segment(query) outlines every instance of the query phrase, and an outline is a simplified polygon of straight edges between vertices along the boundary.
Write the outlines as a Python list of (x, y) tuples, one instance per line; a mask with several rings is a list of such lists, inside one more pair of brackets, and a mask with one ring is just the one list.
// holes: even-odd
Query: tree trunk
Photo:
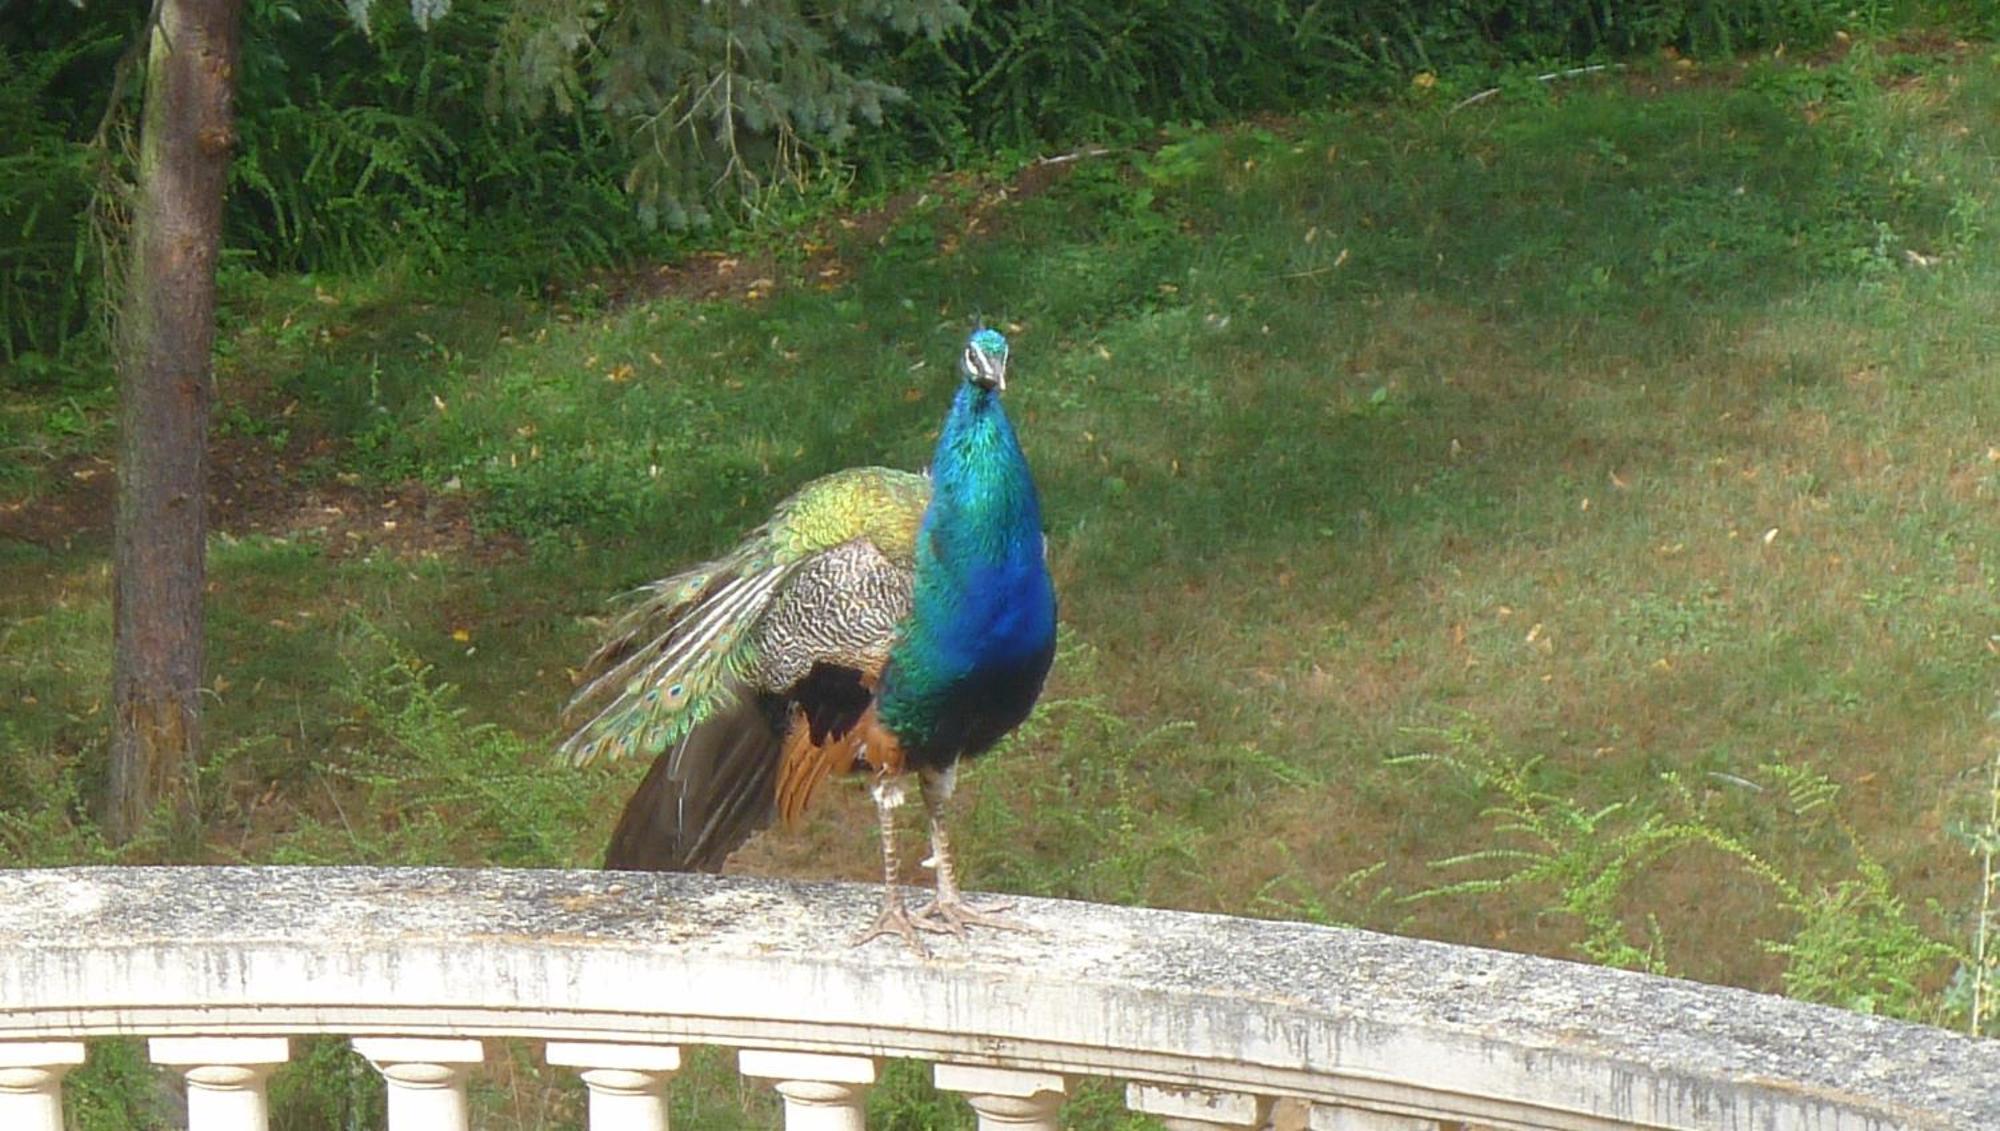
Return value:
[(206, 449), (215, 323), (215, 271), (233, 127), (239, 0), (160, 0), (149, 45), (131, 251), (119, 326), (120, 442), (114, 561), (114, 658), (110, 778), (104, 829), (114, 844), (130, 838), (163, 800), (184, 811), (198, 751), (198, 697), (204, 666), (203, 617)]

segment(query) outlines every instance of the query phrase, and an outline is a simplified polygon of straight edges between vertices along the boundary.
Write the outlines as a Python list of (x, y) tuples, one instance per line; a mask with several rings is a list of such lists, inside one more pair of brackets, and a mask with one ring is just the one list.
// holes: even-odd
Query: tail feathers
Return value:
[(775, 565), (751, 572), (707, 567), (650, 585), (650, 597), (622, 617), (613, 636), (586, 664), (587, 681), (564, 712), (568, 719), (585, 718), (561, 748), (570, 761), (581, 766), (601, 756), (612, 760), (636, 753), (656, 753), (672, 745), (719, 706), (717, 699), (752, 656), (748, 633), (791, 567)]
[(783, 735), (774, 728), (758, 696), (746, 693), (697, 724), (679, 744), (660, 752), (639, 788), (628, 801), (607, 849), (604, 868), (622, 870), (719, 872), (728, 856), (755, 832), (769, 825), (775, 812), (775, 784)]

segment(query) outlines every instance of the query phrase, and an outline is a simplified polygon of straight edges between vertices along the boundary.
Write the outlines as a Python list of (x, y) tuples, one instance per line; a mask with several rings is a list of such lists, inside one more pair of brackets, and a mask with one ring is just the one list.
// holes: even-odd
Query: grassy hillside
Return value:
[[(591, 864), (639, 765), (572, 773), (549, 763), (555, 713), (614, 593), (726, 545), (795, 485), (840, 465), (923, 463), (964, 331), (982, 315), (1014, 338), (1010, 404), (1043, 487), (1066, 636), (1048, 701), (1021, 735), (966, 777), (960, 846), (973, 887), (1327, 921), (1630, 964), (1961, 1025), (1983, 878), (1968, 830), (1991, 829), (2000, 612), (2000, 240), (2000, 61), (1987, 46), (1866, 47), (1808, 64), (1674, 65), (1519, 87), (1464, 109), (1419, 87), (1398, 107), (1167, 134), (1155, 146), (953, 178), (681, 264), (584, 282), (549, 301), (509, 300), (419, 277), (230, 279), (218, 428), (205, 821), (127, 849), (128, 859)], [(0, 860), (20, 864), (106, 858), (82, 807), (103, 779), (109, 400), (39, 384), (0, 405), (0, 725)], [(868, 801), (837, 790), (803, 828), (755, 841), (736, 866), (768, 874), (873, 878)], [(524, 1061), (499, 1075), (488, 1105), (522, 1126), (563, 1126), (576, 1101)], [(734, 1080), (711, 1070), (682, 1096), (694, 1126), (740, 1122)], [(291, 1125), (308, 1127), (350, 1087), (333, 1067), (302, 1075)], [(913, 1074), (878, 1099), (901, 1126), (941, 1119)], [(107, 1053), (103, 1127), (142, 1120)], [(1085, 1096), (1077, 1118), (1104, 1126), (1117, 1105)]]

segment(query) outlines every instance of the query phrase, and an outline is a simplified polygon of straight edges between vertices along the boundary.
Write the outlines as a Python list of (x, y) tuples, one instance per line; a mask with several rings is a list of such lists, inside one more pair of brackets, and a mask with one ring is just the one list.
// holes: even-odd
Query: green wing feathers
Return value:
[(931, 483), (925, 475), (872, 466), (839, 472), (814, 480), (778, 506), (773, 518), (759, 532), (779, 543), (781, 552), (796, 561), (858, 538), (871, 542), (886, 558), (906, 565), (913, 564), (915, 539), (931, 495)]
[(745, 690), (756, 690), (759, 674), (792, 666), (760, 655), (760, 623), (775, 606), (792, 616), (798, 602), (779, 601), (803, 566), (839, 547), (862, 541), (905, 572), (913, 567), (915, 538), (931, 493), (927, 477), (880, 467), (837, 472), (808, 484), (778, 506), (773, 516), (727, 555), (641, 588), (582, 672), (581, 687), (564, 716), (578, 727), (561, 748), (573, 763), (659, 754), (716, 712), (732, 705)]

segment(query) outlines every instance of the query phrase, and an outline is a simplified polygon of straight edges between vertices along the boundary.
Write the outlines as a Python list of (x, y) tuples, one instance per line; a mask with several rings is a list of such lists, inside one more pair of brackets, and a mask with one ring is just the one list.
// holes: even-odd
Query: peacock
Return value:
[[(574, 763), (644, 755), (655, 759), (615, 827), (604, 861), (609, 869), (715, 871), (755, 830), (799, 818), (829, 775), (866, 772), (879, 817), (885, 897), (879, 917), (856, 944), (893, 932), (921, 954), (918, 930), (965, 936), (967, 926), (1016, 927), (1003, 905), (977, 906), (962, 898), (944, 818), (959, 763), (991, 748), (1029, 715), (1053, 662), (1057, 611), (1035, 483), (1002, 403), (1010, 349), (1002, 333), (983, 326), (971, 334), (958, 362), (959, 386), (940, 432), (928, 476), (876, 466), (836, 472), (806, 484), (728, 554), (644, 587), (589, 662), (565, 718), (582, 720), (562, 748)], [(914, 774), (926, 812), (935, 878), (935, 898), (916, 910), (906, 907), (899, 887), (894, 820)]]

